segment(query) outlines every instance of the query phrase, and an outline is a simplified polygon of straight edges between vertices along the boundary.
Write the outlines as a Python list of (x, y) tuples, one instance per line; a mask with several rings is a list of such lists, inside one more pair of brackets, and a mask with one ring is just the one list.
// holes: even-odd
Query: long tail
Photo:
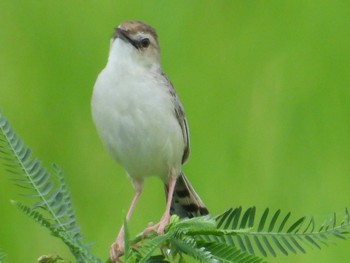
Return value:
[[(209, 214), (209, 212), (202, 201), (189, 182), (184, 173), (181, 173), (177, 180), (172, 200), (170, 213), (178, 215), (181, 218), (190, 218)], [(166, 184), (165, 187), (166, 196), (167, 196), (168, 188)]]

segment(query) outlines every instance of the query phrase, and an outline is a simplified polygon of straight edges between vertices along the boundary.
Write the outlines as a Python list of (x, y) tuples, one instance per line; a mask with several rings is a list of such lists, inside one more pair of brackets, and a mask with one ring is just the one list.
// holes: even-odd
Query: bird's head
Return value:
[(115, 31), (111, 40), (110, 53), (109, 59), (116, 60), (120, 60), (124, 59), (143, 67), (150, 68), (159, 67), (160, 61), (160, 50), (155, 29), (144, 23), (139, 21), (125, 21), (118, 26)]

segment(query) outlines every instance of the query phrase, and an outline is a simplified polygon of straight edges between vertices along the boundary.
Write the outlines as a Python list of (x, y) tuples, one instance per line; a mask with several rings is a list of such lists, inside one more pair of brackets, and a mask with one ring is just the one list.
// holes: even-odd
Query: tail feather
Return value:
[[(170, 213), (178, 215), (181, 218), (189, 218), (201, 216), (209, 214), (209, 212), (202, 201), (189, 182), (184, 174), (182, 172), (177, 180), (172, 200)], [(166, 197), (168, 190), (167, 185), (165, 185)]]

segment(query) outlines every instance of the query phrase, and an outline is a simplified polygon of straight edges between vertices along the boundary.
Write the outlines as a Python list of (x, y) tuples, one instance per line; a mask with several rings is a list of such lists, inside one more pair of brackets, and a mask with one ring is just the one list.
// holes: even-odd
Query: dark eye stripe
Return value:
[(132, 44), (136, 49), (139, 49), (139, 46), (137, 42), (132, 39), (128, 36), (127, 32), (119, 28), (116, 29), (117, 33), (117, 34), (120, 38), (125, 40)]

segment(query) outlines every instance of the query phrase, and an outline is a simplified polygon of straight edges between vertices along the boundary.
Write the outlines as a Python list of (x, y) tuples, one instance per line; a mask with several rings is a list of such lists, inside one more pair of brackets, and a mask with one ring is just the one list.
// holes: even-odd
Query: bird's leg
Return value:
[[(116, 239), (112, 244), (110, 250), (110, 258), (112, 262), (116, 262), (121, 255), (123, 255), (124, 251), (124, 226), (123, 224), (118, 234)], [(133, 198), (130, 206), (126, 215), (126, 221), (128, 222), (131, 216), (138, 199), (141, 194), (143, 186), (143, 181), (138, 181), (140, 180), (133, 179), (133, 183), (135, 190), (135, 194)]]
[(144, 236), (151, 232), (156, 230), (157, 234), (163, 234), (164, 232), (165, 227), (169, 224), (170, 218), (170, 210), (172, 201), (173, 193), (175, 188), (177, 177), (173, 174), (169, 176), (168, 183), (168, 193), (166, 203), (166, 207), (165, 211), (160, 220), (158, 223), (152, 226), (146, 228), (143, 232)]

